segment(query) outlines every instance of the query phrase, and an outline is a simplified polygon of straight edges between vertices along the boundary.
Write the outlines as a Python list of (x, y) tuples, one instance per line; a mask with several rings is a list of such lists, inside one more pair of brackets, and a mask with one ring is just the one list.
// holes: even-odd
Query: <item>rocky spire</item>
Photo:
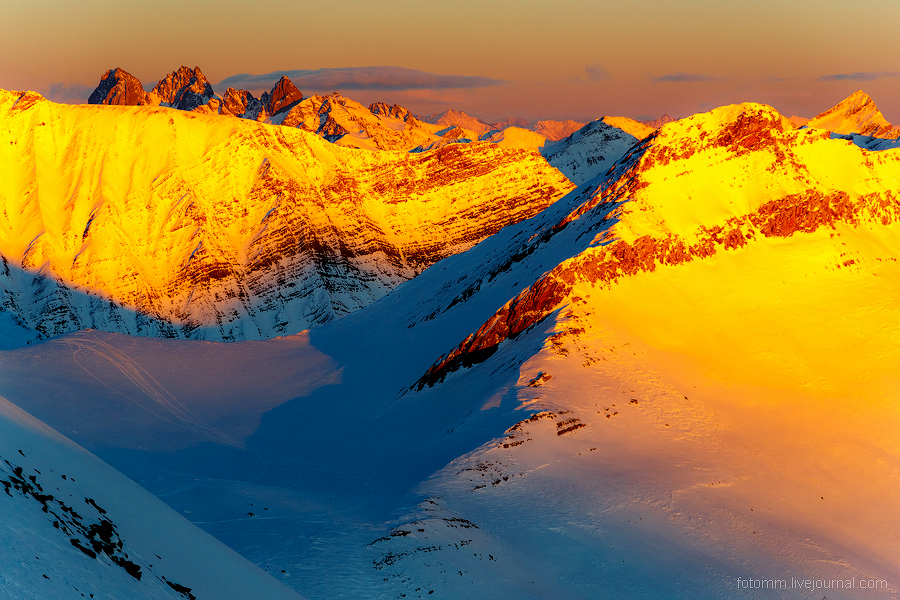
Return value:
[(144, 105), (151, 104), (149, 96), (144, 90), (140, 81), (135, 77), (119, 68), (109, 70), (103, 75), (97, 88), (93, 91), (88, 100), (88, 104), (123, 105)]
[(220, 111), (222, 113), (253, 120), (257, 119), (263, 107), (261, 100), (254, 97), (250, 92), (243, 90), (239, 90), (229, 87), (223, 95)]
[(261, 100), (268, 115), (272, 116), (290, 109), (303, 99), (303, 95), (289, 79), (283, 75), (271, 91), (262, 95)]
[(177, 71), (169, 74), (154, 87), (153, 91), (159, 98), (160, 102), (177, 109), (189, 111), (207, 103), (214, 96), (214, 92), (210, 84), (197, 66), (193, 69), (183, 66)]
[(413, 116), (411, 114), (407, 109), (396, 104), (392, 105), (382, 102), (376, 102), (371, 104), (368, 108), (370, 112), (375, 115), (382, 115), (388, 117), (400, 119), (406, 121)]

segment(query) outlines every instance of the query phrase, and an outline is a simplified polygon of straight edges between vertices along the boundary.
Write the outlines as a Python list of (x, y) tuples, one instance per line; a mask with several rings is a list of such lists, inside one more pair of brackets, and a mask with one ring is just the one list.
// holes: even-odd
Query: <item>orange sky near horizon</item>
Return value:
[[(900, 45), (894, 27), (900, 20), (900, 3), (895, 0), (860, 0), (851, 7), (836, 0), (685, 0), (635, 0), (630, 3), (564, 0), (552, 3), (533, 0), (464, 0), (443, 4), (403, 0), (307, 4), (281, 0), (262, 0), (252, 4), (230, 0), (173, 1), (103, 0), (81, 3), (68, 0), (0, 0), (4, 19), (0, 20), (0, 89), (33, 89), (59, 101), (84, 101), (107, 69), (119, 66), (150, 86), (181, 65), (200, 66), (219, 94), (226, 88), (215, 84), (238, 73), (261, 74), (284, 70), (396, 65), (437, 74), (498, 79), (504, 84), (472, 88), (414, 89), (349, 89), (341, 93), (366, 104), (379, 100), (403, 105), (419, 114), (436, 113), (451, 107), (491, 120), (509, 116), (587, 120), (610, 114), (650, 119), (666, 113), (678, 118), (725, 104), (751, 100), (771, 104), (786, 115), (814, 116), (860, 88), (871, 95), (889, 121), (900, 125)], [(300, 88), (304, 93), (333, 91)]]

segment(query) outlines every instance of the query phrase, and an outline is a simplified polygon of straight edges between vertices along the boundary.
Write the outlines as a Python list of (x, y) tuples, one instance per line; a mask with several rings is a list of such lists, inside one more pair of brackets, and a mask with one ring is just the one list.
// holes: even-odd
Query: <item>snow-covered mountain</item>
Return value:
[[(269, 122), (289, 127), (299, 128), (316, 134), (331, 142), (345, 147), (372, 150), (393, 150), (408, 151), (416, 148), (431, 149), (438, 147), (435, 143), (451, 137), (440, 126), (424, 123), (416, 118), (404, 108), (397, 105), (389, 106), (383, 103), (375, 103), (367, 107), (338, 93), (325, 96), (313, 96), (304, 100), (282, 115), (274, 117)], [(452, 138), (455, 143), (459, 137), (465, 137), (467, 142), (478, 138), (471, 132), (461, 131), (459, 135)]]
[(184, 519), (131, 480), (0, 397), (0, 480), (5, 492), (0, 494), (3, 518), (0, 522), (0, 593), (4, 598), (54, 600), (65, 598), (87, 598), (201, 600), (263, 598), (299, 600), (299, 596)]
[[(573, 186), (536, 153), (485, 144), (456, 145), (428, 153), (367, 152), (339, 147), (305, 131), (158, 107), (72, 106), (54, 104), (33, 93), (0, 92), (4, 128), (0, 132), (0, 195), (3, 213), (0, 229), (2, 307), (20, 325), (46, 336), (87, 327), (131, 333), (212, 339), (257, 339), (291, 333), (332, 320), (368, 304), (440, 259), (467, 248), (505, 226), (538, 213)], [(303, 102), (283, 113), (287, 120)]]
[(894, 403), (900, 312), (893, 299), (900, 276), (900, 148), (874, 151), (816, 128), (798, 129), (769, 106), (741, 103), (671, 123), (634, 142), (603, 171), (534, 216), (504, 228), (468, 250), (448, 257), (365, 308), (304, 334), (235, 344), (141, 338), (89, 331), (0, 352), (0, 393), (109, 461), (248, 558), (308, 597), (753, 598), (761, 580), (772, 582), (772, 597), (873, 598), (900, 598), (899, 486), (900, 424)]
[[(307, 98), (283, 75), (274, 88), (257, 99), (250, 92), (229, 87), (221, 97), (217, 95), (198, 67), (193, 69), (183, 66), (159, 82), (150, 93), (145, 93), (138, 78), (118, 68), (107, 71), (89, 99), (89, 104), (167, 106), (196, 113), (225, 115), (301, 129), (314, 133), (333, 143), (347, 147), (371, 150), (400, 150), (418, 152), (438, 149), (453, 144), (487, 141), (506, 147), (539, 150), (550, 142), (555, 142), (571, 136), (586, 125), (572, 120), (561, 121), (544, 120), (531, 124), (522, 118), (509, 118), (492, 124), (453, 109), (425, 117), (417, 117), (404, 107), (377, 102), (367, 107), (338, 93)], [(665, 115), (659, 119), (643, 122), (621, 117), (604, 117), (607, 123), (640, 138), (673, 119)], [(603, 142), (601, 153), (610, 151)]]
[(477, 138), (498, 128), (476, 117), (471, 116), (462, 111), (458, 111), (454, 109), (449, 109), (441, 113), (437, 113), (422, 119), (424, 122), (443, 126), (444, 128), (457, 126), (475, 133)]
[(584, 183), (605, 172), (634, 145), (655, 130), (638, 122), (624, 117), (604, 117), (588, 124), (566, 137), (554, 143), (545, 144), (540, 151), (547, 161), (567, 176), (570, 180), (579, 185)]
[(547, 141), (546, 137), (531, 130), (515, 126), (511, 126), (500, 130), (491, 132), (482, 136), (482, 140), (496, 144), (502, 147), (527, 149), (537, 151), (546, 145)]
[(807, 121), (806, 126), (819, 129), (825, 129), (838, 134), (857, 134), (870, 137), (890, 139), (900, 139), (900, 129), (894, 128), (884, 117), (871, 98), (862, 91), (857, 91), (832, 108), (818, 115)]

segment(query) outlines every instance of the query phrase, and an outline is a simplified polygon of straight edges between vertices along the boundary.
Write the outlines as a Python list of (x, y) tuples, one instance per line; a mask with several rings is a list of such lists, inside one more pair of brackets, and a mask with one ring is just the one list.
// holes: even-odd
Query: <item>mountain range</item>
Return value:
[[(193, 69), (183, 66), (159, 82), (149, 93), (143, 91), (142, 83), (134, 76), (119, 68), (108, 70), (88, 100), (89, 104), (122, 105), (163, 105), (187, 111), (227, 115), (305, 129), (342, 145), (375, 150), (395, 149), (412, 150), (433, 149), (447, 143), (469, 142), (480, 139), (503, 138), (502, 132), (510, 128), (525, 129), (537, 134), (524, 143), (528, 148), (539, 148), (544, 140), (557, 141), (570, 135), (586, 124), (570, 120), (561, 121), (543, 120), (532, 124), (522, 118), (509, 118), (492, 124), (452, 109), (426, 117), (414, 115), (403, 107), (376, 102), (367, 108), (337, 93), (322, 97), (316, 96), (304, 100), (303, 95), (284, 75), (271, 91), (256, 100), (250, 92), (229, 87), (220, 98), (197, 66)], [(667, 114), (659, 119), (645, 122), (654, 129), (672, 120)], [(290, 114), (285, 114), (300, 103), (304, 104)]]
[(156, 107), (59, 106), (40, 97), (3, 92), (0, 108), (7, 116), (2, 141), (5, 221), (0, 238), (2, 306), (20, 325), (46, 336), (88, 327), (122, 332), (222, 340), (259, 339), (291, 333), (335, 319), (367, 304), (444, 257), (467, 248), (509, 224), (536, 214), (574, 186), (536, 153), (489, 144), (450, 146), (431, 153), (379, 153), (348, 149), (301, 130)]
[[(861, 91), (800, 127), (769, 106), (753, 103), (729, 105), (656, 127), (621, 117), (600, 118), (539, 150), (503, 147), (529, 140), (514, 124), (494, 139), (431, 148), (347, 149), (345, 138), (378, 138), (340, 124), (362, 107), (337, 94), (280, 112), (281, 124), (154, 105), (58, 106), (30, 92), (2, 92), (0, 387), (6, 512), (0, 591), (17, 597), (51, 598), (58, 589), (123, 597), (291, 597), (281, 584), (309, 598), (751, 598), (766, 580), (773, 597), (900, 598), (900, 428), (895, 400), (900, 151), (894, 129)], [(368, 114), (409, 125), (414, 118), (400, 106), (373, 105)], [(332, 133), (310, 131), (298, 124), (333, 115)], [(116, 468), (169, 505), (166, 508), (114, 471)], [(226, 553), (210, 534), (271, 576)]]

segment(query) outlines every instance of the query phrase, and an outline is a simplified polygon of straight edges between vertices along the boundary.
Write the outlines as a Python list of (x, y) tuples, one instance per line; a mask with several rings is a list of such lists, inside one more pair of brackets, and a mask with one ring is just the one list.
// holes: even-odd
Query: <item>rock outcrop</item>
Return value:
[(303, 99), (303, 95), (289, 79), (283, 75), (270, 92), (262, 94), (261, 101), (268, 116), (274, 116), (291, 109)]
[(152, 93), (156, 95), (162, 104), (181, 110), (191, 111), (208, 103), (215, 95), (212, 87), (198, 67), (191, 69), (183, 65), (176, 71), (169, 74), (153, 88)]
[(263, 103), (249, 92), (243, 90), (239, 90), (229, 87), (223, 95), (219, 109), (220, 114), (230, 115), (251, 120), (256, 120), (260, 115), (263, 110)]
[(141, 83), (136, 77), (119, 68), (109, 70), (103, 75), (99, 84), (88, 99), (88, 104), (123, 105), (131, 106), (140, 105), (148, 105), (153, 103), (148, 93), (145, 92)]

